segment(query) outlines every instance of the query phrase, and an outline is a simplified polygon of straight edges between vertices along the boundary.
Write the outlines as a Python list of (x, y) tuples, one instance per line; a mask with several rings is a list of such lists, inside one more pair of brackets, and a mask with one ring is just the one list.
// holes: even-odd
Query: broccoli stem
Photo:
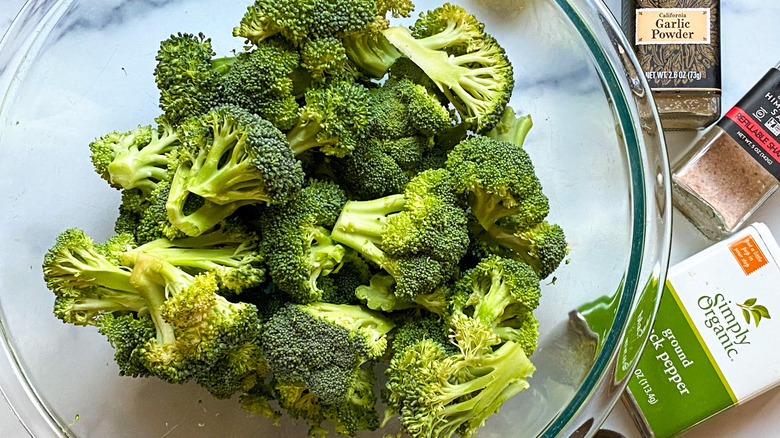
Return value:
[(508, 208), (501, 204), (511, 195), (500, 196), (492, 194), (481, 187), (475, 187), (471, 192), (469, 196), (469, 202), (471, 209), (481, 226), (486, 230), (493, 228), (497, 221), (504, 217), (510, 216), (517, 213), (517, 208)]
[[(384, 251), (380, 249), (383, 229), (389, 215), (403, 211), (406, 204), (406, 197), (402, 193), (368, 201), (349, 201), (345, 204), (339, 217), (333, 229), (331, 237), (336, 241), (356, 250), (367, 259), (377, 264), (385, 270), (388, 263)], [(393, 272), (388, 271), (392, 276)]]
[(473, 38), (469, 34), (459, 30), (454, 22), (449, 22), (447, 27), (443, 30), (433, 35), (419, 39), (415, 39), (419, 45), (431, 50), (439, 50), (456, 45), (470, 42)]
[(369, 330), (380, 335), (386, 334), (396, 326), (382, 314), (368, 309), (360, 305), (338, 304), (334, 304), (322, 302), (317, 302), (303, 306), (314, 315), (338, 324), (352, 331), (364, 329)]
[(419, 67), (433, 80), (443, 92), (446, 86), (451, 88), (457, 86), (460, 80), (462, 71), (456, 66), (451, 63), (449, 56), (445, 51), (437, 50), (421, 45), (420, 40), (414, 38), (409, 30), (403, 27), (391, 27), (382, 32), (389, 42)]
[(184, 209), (188, 199), (193, 193), (188, 190), (187, 182), (191, 169), (186, 165), (180, 163), (171, 181), (169, 195), (165, 205), (168, 221), (175, 227), (189, 236), (198, 236), (212, 228), (239, 208), (252, 202), (250, 201), (236, 201), (223, 206), (207, 200), (194, 212), (190, 214), (185, 214)]
[(321, 275), (327, 275), (337, 269), (338, 269), (345, 254), (344, 248), (340, 245), (334, 244), (329, 231), (323, 227), (316, 226), (311, 229), (309, 237), (311, 243), (311, 248), (309, 252), (308, 251), (310, 264), (316, 268), (312, 273), (313, 290), (319, 289), (316, 285), (317, 278)]
[(113, 291), (108, 297), (92, 298), (82, 298), (74, 299), (72, 307), (73, 311), (113, 312), (118, 311), (132, 311), (137, 313), (146, 308), (147, 304), (143, 297), (137, 294), (117, 292)]
[(322, 126), (317, 121), (305, 118), (304, 114), (301, 119), (287, 134), (287, 139), (295, 156), (297, 156), (309, 149), (323, 146), (329, 144), (336, 144), (337, 138), (327, 139), (321, 142), (317, 137), (322, 131)]
[(125, 268), (117, 266), (105, 258), (86, 248), (74, 248), (60, 264), (60, 269), (64, 269), (71, 275), (84, 280), (91, 284), (96, 284), (111, 289), (132, 293), (136, 291), (130, 283), (131, 273)]
[[(473, 317), (488, 326), (494, 327), (499, 321), (506, 308), (514, 301), (509, 288), (504, 282), (500, 272), (494, 272), (491, 279), (490, 287), (487, 293), (481, 294), (482, 298), (476, 303)], [(475, 290), (482, 285), (474, 285)]]
[(131, 282), (137, 289), (146, 302), (150, 316), (156, 328), (157, 333), (156, 338), (158, 344), (166, 344), (171, 345), (175, 344), (176, 338), (173, 327), (164, 320), (161, 313), (161, 309), (166, 300), (167, 292), (165, 285), (161, 278), (155, 278), (160, 276), (159, 272), (163, 267), (163, 263), (155, 257), (145, 254), (140, 254), (136, 259), (136, 263), (131, 275)]
[(234, 202), (238, 199), (252, 199), (256, 202), (270, 200), (266, 193), (264, 184), (258, 179), (252, 161), (246, 159), (247, 151), (246, 144), (247, 134), (239, 132), (231, 122), (226, 121), (220, 125), (216, 120), (212, 128), (214, 135), (214, 140), (210, 148), (202, 150), (190, 169), (190, 178), (187, 184), (187, 190), (220, 205), (225, 205)]
[(229, 57), (225, 57), (213, 59), (211, 62), (211, 70), (221, 75), (226, 75), (235, 63), (237, 59), (234, 55)]
[[(461, 425), (470, 422), (469, 429), (473, 430), (481, 425), (487, 417), (495, 413), (506, 400), (529, 386), (526, 379), (535, 369), (520, 345), (514, 342), (507, 341), (495, 351), (480, 358), (477, 365), (468, 369), (469, 374), (474, 377), (464, 382), (453, 384), (449, 382), (442, 386), (442, 393), (437, 400), (446, 406), (440, 413), (440, 418), (446, 418), (447, 423), (443, 427), (453, 432)], [(455, 401), (464, 396), (469, 396), (466, 400), (459, 402)], [(451, 436), (449, 432), (440, 436)]]
[(384, 36), (367, 33), (360, 33), (346, 36), (343, 40), (343, 44), (346, 50), (347, 57), (361, 70), (365, 73), (377, 79), (382, 78), (396, 60), (403, 56)]
[(515, 233), (511, 233), (496, 225), (486, 228), (488, 234), (500, 245), (511, 250), (521, 258), (525, 262), (529, 265), (537, 272), (542, 268), (541, 263), (539, 259), (529, 254), (534, 243)]

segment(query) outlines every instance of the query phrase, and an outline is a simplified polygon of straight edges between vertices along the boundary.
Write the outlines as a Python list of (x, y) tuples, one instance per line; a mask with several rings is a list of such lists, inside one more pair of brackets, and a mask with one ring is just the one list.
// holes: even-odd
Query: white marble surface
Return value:
[[(780, 60), (780, 42), (777, 24), (780, 20), (780, 2), (773, 0), (722, 0), (723, 106), (727, 108), (734, 104), (751, 85), (770, 67)], [(685, 434), (686, 438), (744, 437), (758, 438), (778, 436), (776, 419), (780, 417), (780, 390), (773, 390), (744, 405), (736, 407), (721, 415), (708, 421)], [(679, 216), (675, 215), (672, 256), (673, 263), (705, 247), (707, 243)], [(29, 436), (6, 403), (0, 400), (0, 438), (21, 438)], [(629, 438), (639, 438), (623, 407), (619, 404), (608, 419), (605, 427), (621, 432)], [(780, 204), (776, 195), (756, 216), (756, 220), (762, 220), (775, 230), (780, 232)], [(23, 6), (25, 0), (0, 0), (0, 31), (4, 32), (10, 24), (17, 11)], [(670, 156), (674, 159), (692, 142), (695, 134), (685, 133), (667, 134)], [(607, 5), (617, 12), (621, 0), (606, 0)]]
[[(30, 436), (20, 422), (4, 399), (0, 399), (0, 437), (9, 438), (25, 438)], [(0, 0), (0, 32), (5, 33), (6, 29), (9, 27), (17, 13), (22, 7), (26, 0)]]

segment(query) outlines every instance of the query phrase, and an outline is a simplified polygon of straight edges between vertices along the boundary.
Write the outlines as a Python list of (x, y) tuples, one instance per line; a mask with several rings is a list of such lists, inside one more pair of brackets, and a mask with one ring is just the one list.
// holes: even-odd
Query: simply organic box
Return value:
[(772, 319), (775, 314), (780, 315), (780, 249), (766, 225), (758, 223), (670, 268), (657, 316), (647, 345), (629, 384), (625, 399), (644, 437), (672, 437), (735, 404), (741, 404), (777, 384), (780, 379), (780, 317)]

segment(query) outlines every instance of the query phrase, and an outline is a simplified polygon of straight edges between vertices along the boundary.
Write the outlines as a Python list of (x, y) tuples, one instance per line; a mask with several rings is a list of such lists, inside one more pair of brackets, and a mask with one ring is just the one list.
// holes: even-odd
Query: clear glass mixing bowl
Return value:
[[(79, 226), (99, 242), (110, 236), (120, 196), (94, 173), (89, 158), (88, 142), (104, 133), (150, 123), (159, 112), (152, 72), (159, 42), (174, 32), (203, 32), (213, 39), (217, 53), (224, 56), (244, 43), (229, 34), (250, 0), (30, 0), (0, 44), (0, 306), (0, 388), (33, 437), (173, 437), (305, 436), (306, 426), (284, 419), (280, 428), (242, 411), (235, 400), (216, 400), (194, 385), (170, 385), (156, 380), (119, 377), (111, 346), (93, 329), (64, 325), (51, 315), (53, 297), (42, 280), (40, 261), (58, 233), (67, 227)], [(488, 31), (505, 45), (515, 68), (516, 86), (511, 104), (520, 113), (531, 113), (535, 124), (525, 143), (551, 201), (551, 220), (563, 225), (572, 247), (567, 261), (544, 286), (542, 303), (538, 311), (541, 327), (540, 346), (532, 358), (538, 368), (530, 389), (509, 400), (480, 432), (479, 437), (588, 436), (598, 428), (622, 391), (648, 333), (666, 271), (670, 239), (670, 218), (667, 159), (651, 96), (614, 18), (599, 0), (471, 0), (458, 2), (486, 22)], [(576, 309), (588, 316), (589, 330), (584, 329)], [(439, 4), (417, 1), (418, 12)]]

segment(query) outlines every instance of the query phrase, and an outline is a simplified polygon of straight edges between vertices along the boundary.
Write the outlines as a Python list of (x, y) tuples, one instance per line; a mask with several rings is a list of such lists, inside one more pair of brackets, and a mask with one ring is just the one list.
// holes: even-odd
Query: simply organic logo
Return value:
[(740, 304), (735, 305), (742, 310), (748, 324), (740, 323), (731, 302), (721, 292), (712, 296), (706, 295), (700, 296), (697, 302), (698, 306), (704, 313), (704, 325), (716, 336), (727, 356), (733, 360), (739, 353), (739, 349), (751, 343), (749, 339), (749, 326), (751, 317), (757, 326), (760, 319), (768, 319), (769, 312), (764, 306), (756, 305), (756, 299), (751, 298)]
[(756, 304), (757, 300), (756, 298), (750, 298), (741, 304), (737, 303), (737, 306), (742, 309), (743, 316), (748, 324), (750, 324), (752, 318), (756, 327), (757, 327), (762, 319), (771, 319), (768, 309), (765, 306)]

